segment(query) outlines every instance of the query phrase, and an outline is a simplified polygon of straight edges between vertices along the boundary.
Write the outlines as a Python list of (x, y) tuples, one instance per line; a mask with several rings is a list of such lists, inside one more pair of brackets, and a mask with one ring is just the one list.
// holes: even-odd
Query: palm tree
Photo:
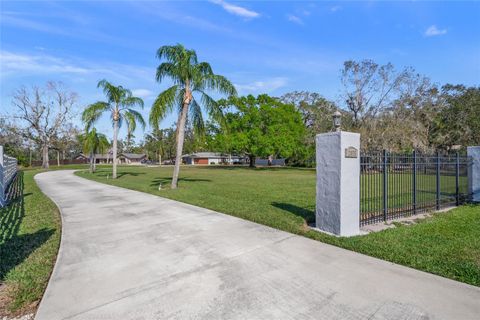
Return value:
[(118, 132), (123, 122), (125, 121), (127, 125), (129, 134), (136, 129), (137, 122), (141, 124), (143, 129), (145, 128), (145, 122), (141, 114), (132, 108), (138, 106), (142, 109), (144, 104), (142, 99), (137, 97), (132, 96), (131, 91), (121, 86), (115, 86), (106, 80), (102, 80), (98, 82), (97, 88), (102, 88), (104, 93), (107, 98), (106, 102), (100, 101), (90, 105), (83, 111), (82, 119), (85, 124), (86, 122), (87, 130), (106, 112), (110, 113), (113, 125), (113, 169), (112, 178), (117, 178), (117, 148)]
[(198, 62), (196, 52), (193, 50), (186, 49), (183, 45), (178, 44), (174, 46), (163, 46), (158, 49), (157, 56), (160, 60), (165, 59), (157, 68), (156, 79), (159, 83), (168, 76), (173, 81), (174, 85), (159, 94), (154, 103), (151, 110), (149, 120), (153, 128), (158, 126), (159, 122), (169, 113), (173, 112), (178, 107), (178, 117), (176, 135), (176, 158), (174, 171), (172, 179), (171, 188), (173, 189), (177, 188), (178, 178), (184, 141), (185, 127), (188, 117), (197, 131), (203, 130), (203, 121), (200, 103), (202, 104), (208, 114), (212, 117), (217, 118), (221, 117), (221, 111), (218, 107), (216, 101), (207, 94), (207, 91), (216, 91), (222, 94), (231, 95), (236, 95), (236, 90), (232, 83), (222, 76), (214, 74), (210, 65), (206, 62)]
[(90, 160), (90, 172), (94, 173), (96, 169), (95, 161), (96, 163), (95, 155), (98, 153), (103, 153), (107, 151), (110, 145), (109, 141), (105, 135), (100, 133), (97, 133), (96, 128), (92, 128), (91, 130), (86, 132), (80, 136), (80, 139), (84, 153), (89, 154)]

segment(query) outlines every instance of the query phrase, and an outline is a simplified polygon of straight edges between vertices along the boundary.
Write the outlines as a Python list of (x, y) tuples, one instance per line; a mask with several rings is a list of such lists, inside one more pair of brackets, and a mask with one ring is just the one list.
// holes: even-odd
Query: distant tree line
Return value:
[[(107, 99), (90, 105), (81, 114), (86, 127), (80, 129), (72, 125), (72, 120), (78, 113), (76, 107), (77, 95), (59, 83), (49, 82), (45, 87), (19, 88), (13, 98), (13, 113), (0, 117), (0, 144), (5, 146), (6, 152), (18, 158), (21, 164), (26, 165), (35, 160), (43, 160), (44, 167), (48, 167), (48, 159), (70, 159), (82, 152), (91, 155), (107, 151), (145, 153), (150, 160), (178, 162), (179, 155), (202, 151), (213, 151), (246, 156), (254, 167), (256, 157), (287, 157), (289, 165), (312, 166), (314, 159), (316, 134), (333, 130), (332, 115), (338, 109), (342, 114), (342, 130), (360, 132), (362, 149), (375, 150), (385, 149), (396, 152), (409, 152), (415, 149), (424, 152), (461, 150), (470, 145), (480, 145), (480, 87), (446, 84), (440, 86), (411, 68), (396, 70), (392, 64), (380, 65), (370, 60), (346, 61), (340, 74), (341, 89), (337, 100), (329, 100), (317, 92), (294, 91), (275, 98), (264, 94), (257, 96), (238, 96), (228, 80), (212, 72), (210, 65), (197, 61), (195, 52), (178, 45), (159, 48), (158, 57), (163, 61), (157, 69), (157, 81), (172, 78), (174, 85), (159, 95), (152, 106), (149, 121), (152, 129), (136, 141), (134, 133), (138, 124), (144, 128), (145, 122), (134, 106), (143, 107), (143, 100), (133, 96), (129, 90), (103, 80), (99, 84)], [(106, 111), (111, 116), (116, 134), (111, 140), (95, 130), (94, 124)], [(166, 114), (178, 110), (178, 122), (168, 129), (157, 126)], [(206, 94), (208, 90), (224, 93), (227, 97), (216, 101)], [(123, 122), (128, 130), (125, 139), (118, 139), (118, 132)]]

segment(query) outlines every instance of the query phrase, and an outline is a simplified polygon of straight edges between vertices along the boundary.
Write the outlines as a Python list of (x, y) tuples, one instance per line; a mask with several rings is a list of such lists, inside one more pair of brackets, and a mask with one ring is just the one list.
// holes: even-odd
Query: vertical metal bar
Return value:
[(459, 171), (460, 167), (459, 160), (459, 154), (457, 151), (456, 156), (456, 160), (455, 175), (456, 201), (456, 206), (459, 206), (460, 202), (459, 195)]
[(436, 209), (439, 210), (440, 208), (440, 154), (441, 153), (437, 152), (436, 163)]
[(412, 182), (413, 200), (413, 214), (416, 214), (417, 198), (416, 190), (417, 168), (417, 161), (416, 150), (414, 150), (413, 153), (413, 173)]
[(388, 207), (388, 199), (387, 172), (387, 151), (383, 149), (383, 209), (384, 221), (387, 221)]

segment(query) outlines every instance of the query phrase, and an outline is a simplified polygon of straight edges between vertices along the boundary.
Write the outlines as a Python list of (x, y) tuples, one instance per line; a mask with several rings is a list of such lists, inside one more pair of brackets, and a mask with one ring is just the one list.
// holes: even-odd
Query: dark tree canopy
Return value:
[(301, 113), (291, 104), (285, 104), (274, 98), (264, 95), (256, 97), (251, 95), (244, 97), (233, 97), (227, 100), (223, 100), (219, 101), (219, 105), (224, 109), (233, 111), (226, 112), (224, 123), (220, 123), (221, 131), (216, 137), (217, 141), (222, 150), (238, 154), (246, 154), (250, 157), (252, 166), (255, 157), (266, 157), (270, 156), (283, 157), (290, 157), (301, 150), (303, 146), (305, 130)]

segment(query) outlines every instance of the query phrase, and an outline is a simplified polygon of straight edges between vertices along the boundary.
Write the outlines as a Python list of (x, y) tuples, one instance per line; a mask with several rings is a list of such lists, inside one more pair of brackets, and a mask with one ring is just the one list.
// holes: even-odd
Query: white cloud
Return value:
[(11, 52), (1, 50), (0, 55), (2, 77), (10, 74), (19, 72), (38, 73), (65, 73), (84, 74), (89, 73), (87, 69), (73, 65), (61, 59), (55, 57), (44, 55), (30, 55), (13, 53)]
[(342, 7), (337, 5), (338, 6), (334, 6), (330, 8), (331, 13), (332, 12), (336, 12), (342, 9)]
[(427, 37), (444, 35), (447, 33), (447, 29), (438, 29), (436, 25), (431, 25), (431, 26), (427, 28), (424, 34)]
[[(22, 18), (20, 15), (9, 12), (2, 12), (0, 15), (0, 25), (7, 25), (12, 27), (33, 30), (37, 32), (48, 33), (68, 37), (73, 37), (77, 38), (103, 42), (113, 43), (117, 45), (122, 42), (121, 39), (106, 33), (100, 32), (94, 29), (90, 29), (83, 25), (79, 27), (70, 27), (66, 25), (61, 27), (56, 26), (55, 23), (56, 19), (49, 18), (50, 24), (34, 21), (31, 16), (26, 15), (26, 18)], [(46, 17), (50, 17), (47, 14)]]
[(153, 82), (155, 71), (145, 67), (115, 63), (101, 64), (78, 59), (68, 59), (56, 57), (39, 52), (32, 54), (19, 53), (2, 50), (0, 52), (0, 61), (1, 77), (6, 78), (11, 76), (52, 75), (76, 75), (77, 80), (89, 75), (94, 77), (97, 80), (106, 77), (113, 77), (117, 81), (130, 81), (133, 79), (152, 79)]
[(226, 11), (232, 14), (246, 18), (256, 18), (260, 16), (261, 15), (257, 12), (250, 10), (246, 9), (246, 8), (231, 4), (223, 0), (211, 0), (212, 3), (219, 5)]
[(256, 81), (252, 83), (244, 84), (235, 84), (235, 86), (239, 92), (243, 94), (250, 93), (269, 93), (287, 85), (288, 79), (284, 77), (276, 77), (274, 78), (268, 79), (261, 81)]
[(7, 14), (1, 13), (1, 23), (7, 25), (19, 28), (29, 29), (41, 32), (63, 35), (71, 35), (63, 28), (56, 28), (52, 26), (43, 23), (39, 23), (31, 20), (11, 16)]
[(138, 97), (145, 99), (151, 97), (153, 93), (152, 91), (147, 89), (139, 88), (140, 89), (136, 89), (132, 90), (132, 95)]
[(289, 21), (300, 25), (304, 25), (304, 23), (302, 19), (297, 16), (289, 14), (290, 15), (287, 15), (288, 22)]

